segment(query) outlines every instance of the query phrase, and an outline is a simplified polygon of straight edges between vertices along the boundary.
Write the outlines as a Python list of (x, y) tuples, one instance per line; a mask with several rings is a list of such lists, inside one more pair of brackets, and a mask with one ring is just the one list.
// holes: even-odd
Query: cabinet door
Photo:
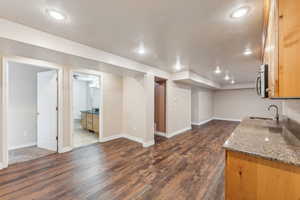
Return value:
[(86, 113), (83, 113), (82, 111), (81, 116), (81, 127), (84, 129), (88, 128), (87, 127), (87, 117)]
[(93, 130), (93, 114), (88, 113), (87, 116), (87, 129), (89, 130)]
[(269, 72), (268, 89), (269, 97), (277, 97), (279, 96), (278, 89), (278, 40), (278, 15), (277, 0), (270, 0), (269, 7), (268, 11), (269, 11), (268, 16), (269, 20), (268, 21), (267, 32), (266, 43), (264, 51), (264, 64), (268, 64), (269, 68), (268, 74)]
[(279, 4), (279, 93), (280, 97), (300, 97), (300, 34), (300, 0), (278, 0)]
[(245, 154), (230, 151), (226, 151), (226, 169), (225, 173), (226, 179), (226, 193), (225, 191), (226, 200), (300, 200), (300, 168), (292, 165), (289, 165), (274, 161), (267, 160), (250, 156)]
[(99, 133), (99, 116), (95, 114), (93, 114), (93, 130), (94, 132)]

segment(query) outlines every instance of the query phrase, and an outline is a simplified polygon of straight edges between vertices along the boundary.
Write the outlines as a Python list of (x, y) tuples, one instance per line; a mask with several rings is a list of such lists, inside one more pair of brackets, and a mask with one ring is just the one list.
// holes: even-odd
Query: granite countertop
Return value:
[(86, 113), (99, 115), (99, 111), (87, 110), (85, 111), (81, 111), (79, 112)]
[(232, 134), (224, 144), (223, 146), (225, 149), (239, 152), (268, 159), (298, 166), (300, 166), (300, 132), (299, 125), (292, 121), (288, 119), (283, 120), (278, 123), (272, 120), (266, 120), (245, 118), (241, 123), (234, 131)]

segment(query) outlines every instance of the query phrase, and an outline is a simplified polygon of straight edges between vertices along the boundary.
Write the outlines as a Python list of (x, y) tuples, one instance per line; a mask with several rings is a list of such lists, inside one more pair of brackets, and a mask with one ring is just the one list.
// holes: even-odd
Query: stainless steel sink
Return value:
[(250, 117), (250, 119), (254, 119), (265, 120), (274, 120), (272, 118), (268, 118), (260, 117)]

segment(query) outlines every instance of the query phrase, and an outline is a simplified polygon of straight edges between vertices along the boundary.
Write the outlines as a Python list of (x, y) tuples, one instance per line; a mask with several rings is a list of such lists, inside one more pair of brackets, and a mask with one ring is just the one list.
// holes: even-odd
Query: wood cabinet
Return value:
[(87, 117), (87, 121), (86, 119), (87, 123), (87, 129), (89, 130), (93, 130), (93, 114), (89, 114), (88, 112)]
[(93, 114), (93, 131), (99, 133), (99, 116), (95, 114)]
[(81, 126), (83, 129), (87, 129), (87, 113), (85, 112), (81, 112)]
[(262, 61), (264, 64), (268, 64), (269, 68), (269, 88), (268, 86), (269, 97), (274, 98), (300, 98), (300, 56), (298, 55), (300, 51), (300, 1), (296, 0), (265, 0), (264, 11), (263, 48), (263, 52)]
[(97, 114), (95, 114), (87, 112), (81, 112), (81, 125), (83, 129), (84, 129), (98, 133), (99, 133), (99, 115)]
[(240, 153), (227, 150), (226, 153), (225, 185), (225, 194), (226, 200), (300, 200), (300, 167), (279, 162), (264, 159)]

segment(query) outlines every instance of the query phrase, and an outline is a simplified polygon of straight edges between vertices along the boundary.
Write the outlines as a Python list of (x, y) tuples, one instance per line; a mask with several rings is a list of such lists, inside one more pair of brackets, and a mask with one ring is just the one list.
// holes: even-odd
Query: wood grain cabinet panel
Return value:
[(89, 130), (93, 130), (93, 114), (89, 114), (88, 112), (87, 117), (87, 129)]
[(81, 126), (83, 129), (87, 129), (87, 114), (82, 112), (81, 115)]
[(226, 151), (226, 155), (225, 186), (226, 190), (225, 192), (226, 200), (300, 200), (300, 169), (299, 167), (278, 162), (250, 156), (245, 154), (230, 151)]
[(272, 98), (300, 98), (300, 58), (299, 54), (300, 50), (300, 0), (265, 0), (264, 18), (263, 45), (263, 63), (269, 65), (269, 96)]
[(93, 130), (94, 132), (99, 133), (99, 116), (95, 114), (93, 114)]
[(82, 112), (81, 115), (81, 125), (83, 129), (84, 129), (98, 133), (99, 133), (99, 116), (98, 114), (94, 114), (85, 112)]

